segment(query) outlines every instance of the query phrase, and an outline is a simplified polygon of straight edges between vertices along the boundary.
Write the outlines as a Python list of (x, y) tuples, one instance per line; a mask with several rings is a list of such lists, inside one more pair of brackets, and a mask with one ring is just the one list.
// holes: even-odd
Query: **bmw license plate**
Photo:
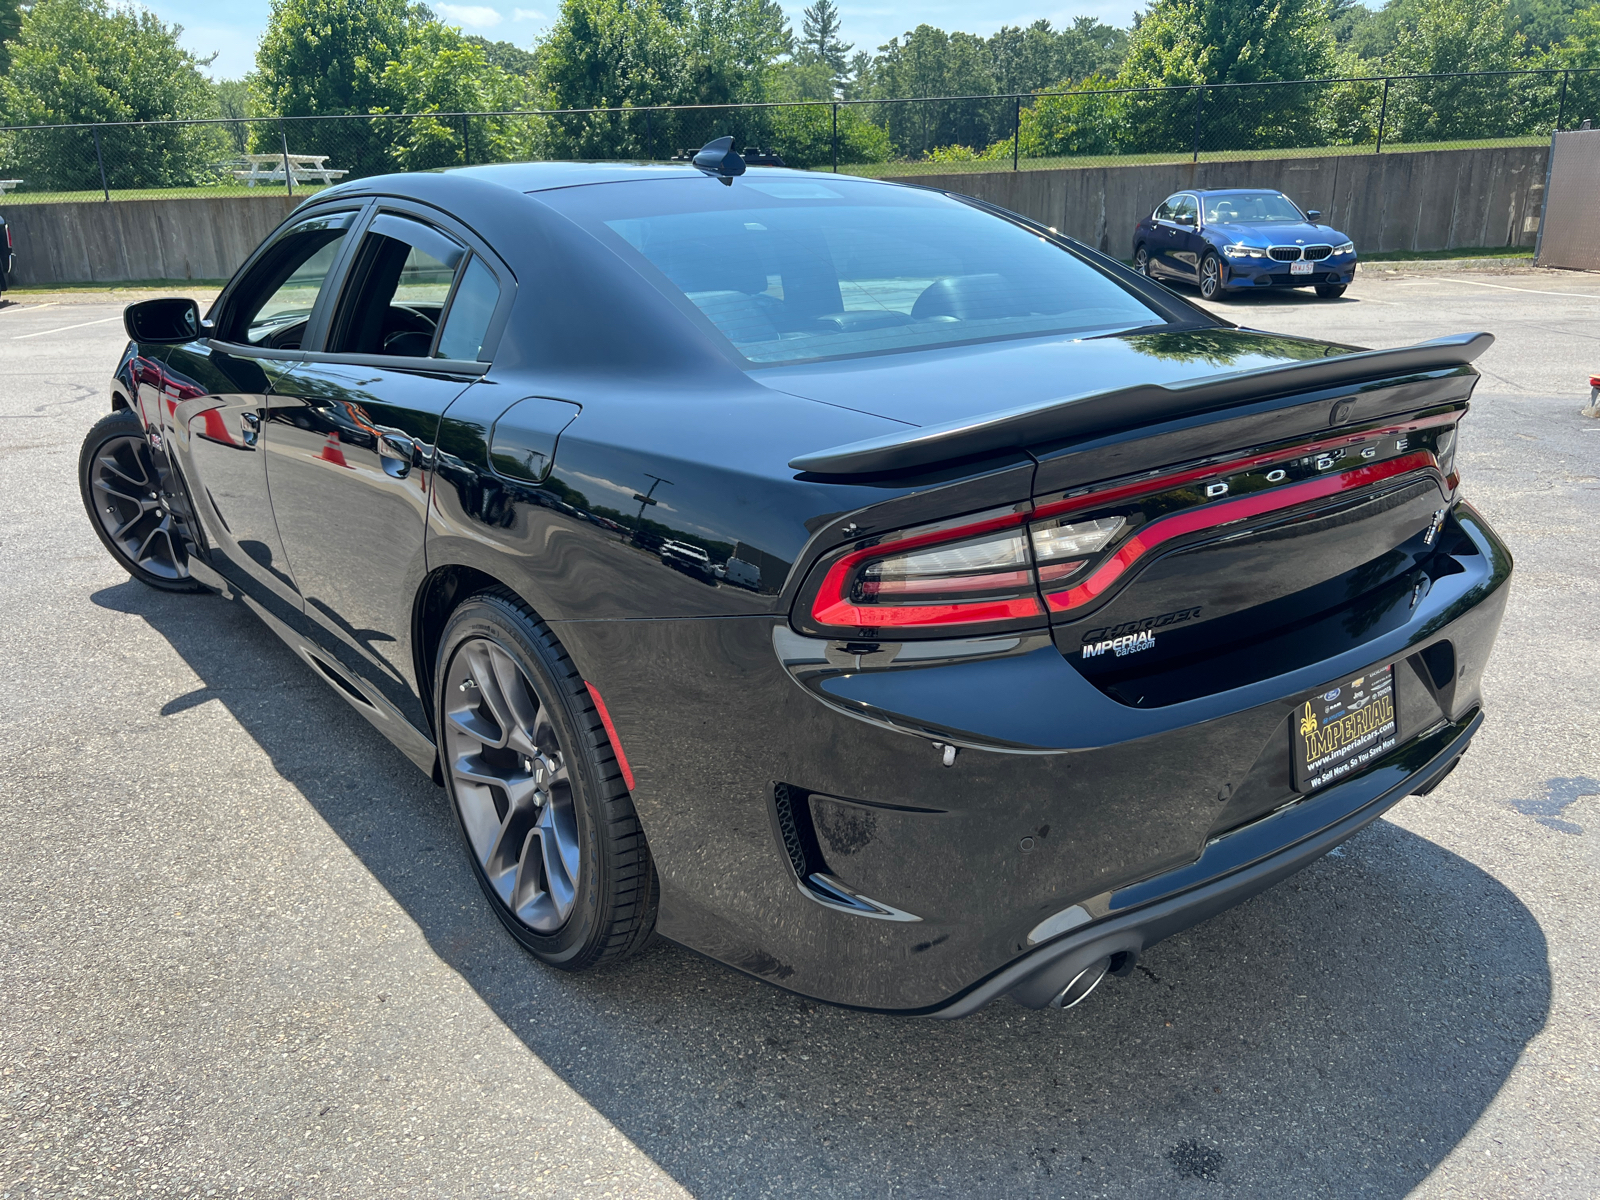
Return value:
[(1308, 275), (1312, 273), (1314, 265), (1311, 261), (1299, 260), (1290, 263), (1290, 275)]
[(1392, 666), (1386, 666), (1347, 679), (1304, 700), (1292, 718), (1293, 787), (1298, 792), (1309, 793), (1347, 777), (1373, 763), (1398, 745)]

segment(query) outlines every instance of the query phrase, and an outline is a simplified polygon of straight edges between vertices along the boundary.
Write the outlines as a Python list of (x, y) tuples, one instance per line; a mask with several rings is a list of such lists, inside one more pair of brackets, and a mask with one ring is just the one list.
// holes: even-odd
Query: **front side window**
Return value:
[(867, 182), (828, 178), (826, 183), (777, 178), (739, 180), (730, 188), (709, 180), (658, 180), (600, 185), (547, 194), (547, 201), (600, 237), (652, 278), (671, 282), (751, 364), (771, 364), (947, 346), (1005, 337), (1100, 332), (1166, 323), (1164, 317), (1100, 269), (1028, 229), (945, 196)]
[(1195, 224), (1198, 214), (1198, 206), (1194, 196), (1184, 195), (1175, 198), (1176, 202), (1173, 209), (1173, 219), (1182, 224)]
[(339, 254), (346, 233), (356, 214), (346, 211), (314, 218), (300, 223), (284, 233), (257, 262), (233, 294), (219, 334), (221, 340), (277, 349), (299, 349), (308, 319)]
[(424, 358), (430, 356), (457, 270), (467, 255), (464, 246), (430, 226), (391, 214), (381, 214), (373, 221), (358, 250), (327, 341), (331, 352)]

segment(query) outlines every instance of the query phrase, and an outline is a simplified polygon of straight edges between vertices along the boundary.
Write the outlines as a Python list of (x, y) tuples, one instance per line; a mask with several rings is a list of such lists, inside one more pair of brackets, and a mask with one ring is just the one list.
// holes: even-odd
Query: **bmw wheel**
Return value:
[(1209, 251), (1202, 257), (1199, 267), (1198, 285), (1201, 297), (1207, 300), (1214, 300), (1221, 291), (1221, 272), (1219, 260), (1215, 254)]
[(1341, 297), (1345, 292), (1348, 285), (1337, 284), (1335, 285), (1317, 285), (1314, 290), (1320, 298), (1329, 299), (1335, 299)]
[(1141, 245), (1136, 249), (1133, 261), (1134, 270), (1139, 274), (1149, 278), (1151, 277), (1149, 252), (1145, 246)]
[(118, 409), (95, 424), (82, 444), (79, 467), (80, 492), (95, 531), (111, 555), (133, 578), (157, 589), (181, 592), (204, 590), (189, 575), (187, 544), (180, 521), (167, 503), (141, 419), (129, 409)]
[(616, 756), (588, 687), (548, 627), (514, 594), (499, 589), (472, 597), (453, 613), (441, 640), (435, 690), (435, 712), (443, 774), (477, 879), (500, 921), (521, 943), (547, 964), (576, 971), (624, 958), (640, 947), (653, 931), (658, 887), (650, 854)]

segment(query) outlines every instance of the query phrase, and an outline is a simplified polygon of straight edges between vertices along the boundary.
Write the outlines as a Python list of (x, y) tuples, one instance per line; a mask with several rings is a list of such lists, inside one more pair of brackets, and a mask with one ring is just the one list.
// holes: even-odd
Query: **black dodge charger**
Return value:
[(512, 935), (547, 964), (574, 971), (626, 957), (655, 932), (776, 985), (834, 1004), (958, 1017), (1005, 993), (1031, 1007), (1070, 1006), (1157, 941), (1268, 887), (1450, 772), (1481, 723), (1480, 679), (1506, 602), (1511, 556), (1458, 490), (1456, 443), (1488, 334), (1468, 334), (1381, 352), (1234, 328), (1088, 248), (1006, 211), (917, 186), (745, 166), (724, 144), (683, 165), (505, 165), (369, 179), (318, 192), (251, 256), (205, 317), (186, 299), (132, 305), (109, 413), (83, 444), (81, 490), (98, 536), (132, 576), (160, 589), (217, 591), (251, 610), (447, 792), (486, 898)]

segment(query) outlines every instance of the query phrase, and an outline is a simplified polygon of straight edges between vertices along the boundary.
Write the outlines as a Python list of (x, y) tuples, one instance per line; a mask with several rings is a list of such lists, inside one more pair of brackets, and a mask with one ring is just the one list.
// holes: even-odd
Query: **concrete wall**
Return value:
[(1186, 188), (1268, 187), (1283, 191), (1303, 207), (1321, 209), (1324, 221), (1351, 237), (1362, 252), (1461, 248), (1535, 244), (1546, 174), (1547, 146), (1533, 146), (1233, 162), (1209, 162), (1029, 171), (906, 176), (905, 180), (962, 192), (1016, 211), (1122, 259), (1131, 258), (1133, 226), (1170, 193)]
[(103, 202), (0, 204), (12, 232), (16, 262), (9, 284), (14, 287), (91, 282), (118, 282), (153, 279), (226, 279), (304, 197), (266, 191), (262, 196), (194, 198)]
[(1554, 156), (1549, 176), (1545, 217), (1536, 260), (1538, 265), (1572, 269), (1600, 270), (1600, 129), (1556, 133), (1553, 140)]
[[(1282, 190), (1304, 206), (1323, 210), (1325, 221), (1352, 237), (1361, 251), (1400, 250), (1535, 244), (1546, 173), (1546, 146), (1234, 162), (1129, 166), (906, 177), (914, 181), (970, 194), (1023, 213), (1121, 258), (1131, 257), (1132, 226), (1169, 194), (1184, 187), (1272, 187)], [(18, 256), (11, 286), (37, 286), (58, 283), (227, 278), (304, 197), (264, 191), (261, 195), (88, 203), (4, 205)]]

